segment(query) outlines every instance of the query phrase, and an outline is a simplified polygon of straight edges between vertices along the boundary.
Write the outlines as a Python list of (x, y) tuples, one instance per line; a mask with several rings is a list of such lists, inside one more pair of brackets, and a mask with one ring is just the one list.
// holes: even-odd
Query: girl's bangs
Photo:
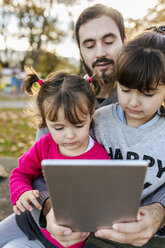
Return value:
[[(83, 122), (86, 117), (89, 113), (90, 110), (89, 109), (87, 104), (85, 103), (84, 105), (83, 97), (78, 97), (80, 98), (76, 100), (78, 101), (74, 101), (74, 100), (70, 98), (66, 99), (62, 99), (57, 101), (56, 100), (51, 103), (51, 109), (49, 104), (49, 111), (47, 111), (46, 116), (47, 119), (53, 122), (54, 122), (58, 121), (59, 111), (63, 109), (65, 118), (69, 123), (76, 124)], [(45, 110), (46, 112), (46, 107)]]
[(44, 115), (47, 117), (45, 118), (51, 121), (55, 121), (53, 122), (57, 121), (58, 117), (58, 113), (60, 106), (60, 105), (56, 100), (55, 98), (53, 102), (53, 100), (48, 101), (50, 100), (45, 101), (44, 104)]
[(64, 114), (68, 122), (69, 122), (75, 125), (76, 124), (83, 122), (86, 117), (89, 113), (90, 111), (87, 104), (83, 102), (83, 97), (81, 97), (75, 101), (75, 105), (74, 102), (72, 100), (66, 104), (64, 106)]
[(124, 62), (126, 63), (120, 66), (120, 62), (117, 74), (117, 79), (121, 85), (125, 86), (126, 87), (136, 89), (142, 92), (145, 91), (149, 91), (154, 89), (157, 88), (158, 84), (164, 81), (165, 66), (163, 68), (164, 62), (162, 66), (162, 61), (160, 57), (155, 54), (154, 52), (150, 52), (138, 51), (138, 52), (135, 57), (127, 61)]

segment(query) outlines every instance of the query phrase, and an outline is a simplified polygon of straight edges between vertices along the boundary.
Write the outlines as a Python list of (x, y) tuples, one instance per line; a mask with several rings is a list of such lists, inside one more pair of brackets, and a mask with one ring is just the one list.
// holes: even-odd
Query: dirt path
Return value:
[(28, 104), (26, 101), (0, 101), (0, 108), (27, 108)]
[(22, 93), (18, 95), (14, 95), (1, 92), (0, 93), (0, 108), (27, 108), (29, 103), (30, 98), (24, 93)]

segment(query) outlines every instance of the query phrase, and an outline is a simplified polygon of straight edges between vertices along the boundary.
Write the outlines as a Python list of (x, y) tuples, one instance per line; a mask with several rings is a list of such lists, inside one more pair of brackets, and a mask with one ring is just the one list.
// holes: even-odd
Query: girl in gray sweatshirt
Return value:
[[(112, 104), (99, 109), (95, 112), (93, 120), (94, 122), (93, 134), (96, 139), (107, 151), (112, 159), (134, 159), (147, 160), (149, 164), (147, 171), (142, 197), (141, 205), (147, 205), (158, 202), (165, 207), (165, 148), (164, 144), (165, 136), (165, 52), (165, 35), (155, 32), (145, 32), (124, 45), (118, 60), (116, 75), (118, 100), (118, 104)], [(154, 247), (163, 247), (165, 244), (165, 238), (162, 238)], [(164, 219), (160, 228), (161, 234), (165, 236)], [(89, 238), (87, 248), (92, 244), (92, 239)], [(106, 247), (119, 247), (112, 244), (106, 245)], [(100, 247), (100, 240), (98, 244), (95, 239), (94, 244)], [(153, 237), (150, 242), (156, 242)], [(126, 244), (121, 247), (127, 247)], [(104, 247), (102, 243), (101, 247)]]

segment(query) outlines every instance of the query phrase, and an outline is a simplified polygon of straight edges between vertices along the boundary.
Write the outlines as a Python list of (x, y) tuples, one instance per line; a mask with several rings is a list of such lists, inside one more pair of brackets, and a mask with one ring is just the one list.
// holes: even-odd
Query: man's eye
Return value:
[(91, 49), (95, 46), (90, 46), (88, 47), (87, 48), (87, 49)]
[(105, 44), (108, 45), (113, 44), (113, 42), (111, 41), (106, 41)]
[(89, 45), (85, 47), (88, 49), (90, 49), (94, 47), (94, 45)]
[(85, 47), (88, 49), (90, 49), (94, 47), (94, 43), (92, 42), (87, 42), (86, 44), (85, 42)]
[(106, 37), (103, 41), (105, 42), (103, 43), (110, 45), (108, 44), (113, 44), (114, 40), (114, 39), (111, 38), (113, 37)]

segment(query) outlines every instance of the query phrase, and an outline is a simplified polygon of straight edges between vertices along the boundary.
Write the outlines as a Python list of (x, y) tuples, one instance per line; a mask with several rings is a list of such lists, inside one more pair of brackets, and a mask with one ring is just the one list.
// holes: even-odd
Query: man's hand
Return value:
[(37, 199), (39, 196), (39, 191), (37, 190), (29, 190), (31, 191), (27, 191), (22, 194), (17, 201), (16, 204), (13, 208), (14, 212), (18, 215), (19, 215), (26, 210), (32, 211), (32, 206), (29, 204), (33, 203), (35, 207), (39, 209), (40, 211), (42, 207), (41, 206), (37, 200)]
[(55, 219), (54, 213), (52, 208), (49, 213), (48, 213), (46, 217), (47, 223), (47, 229), (48, 231), (54, 239), (56, 239), (62, 246), (67, 247), (68, 247), (75, 244), (80, 242), (84, 240), (88, 237), (90, 233), (80, 232), (71, 232), (73, 231), (69, 228), (57, 225)]
[(119, 243), (130, 244), (131, 244), (135, 246), (142, 246), (148, 242), (154, 235), (158, 230), (164, 226), (165, 210), (163, 206), (158, 203), (154, 203), (154, 204), (140, 208), (136, 222), (126, 223), (118, 223), (113, 225), (112, 229), (105, 229), (99, 230), (95, 232), (95, 236), (102, 238), (108, 239)]

